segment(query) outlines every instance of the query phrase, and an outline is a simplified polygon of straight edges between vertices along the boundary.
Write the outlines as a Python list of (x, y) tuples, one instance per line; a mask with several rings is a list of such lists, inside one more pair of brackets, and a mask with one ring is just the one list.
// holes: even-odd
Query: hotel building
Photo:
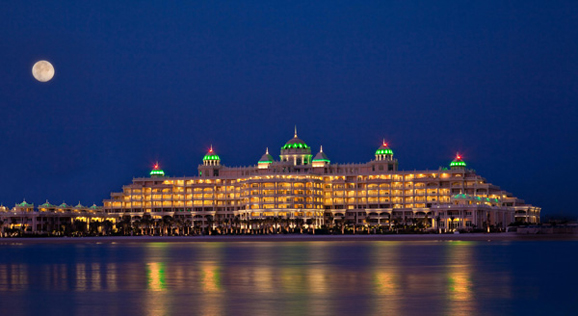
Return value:
[(533, 206), (492, 184), (468, 167), (459, 154), (447, 167), (436, 170), (408, 171), (399, 170), (393, 151), (385, 142), (377, 149), (373, 160), (359, 164), (333, 164), (321, 147), (314, 157), (310, 147), (298, 137), (296, 130), (294, 137), (281, 147), (279, 160), (275, 160), (267, 149), (254, 166), (230, 167), (222, 164), (220, 156), (211, 148), (203, 158), (196, 176), (184, 177), (169, 177), (156, 164), (149, 177), (137, 178), (104, 201), (103, 210), (105, 214), (134, 221), (144, 217), (158, 220), (167, 217), (185, 222), (192, 227), (231, 227), (233, 223), (247, 232), (267, 226), (270, 231), (285, 223), (305, 229), (313, 229), (325, 226), (342, 228), (349, 226), (357, 230), (391, 229), (397, 225), (417, 226), (443, 231), (483, 229), (503, 230), (512, 222), (539, 223), (541, 208)]

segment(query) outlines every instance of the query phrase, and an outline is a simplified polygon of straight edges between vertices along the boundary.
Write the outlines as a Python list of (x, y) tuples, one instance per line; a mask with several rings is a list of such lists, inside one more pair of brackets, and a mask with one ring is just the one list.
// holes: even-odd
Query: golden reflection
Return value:
[(93, 263), (91, 266), (91, 289), (97, 291), (101, 290), (101, 281), (100, 264), (98, 263)]
[(201, 268), (201, 282), (203, 291), (207, 293), (213, 293), (221, 291), (220, 280), (220, 276), (218, 267), (211, 263), (209, 263)]
[[(448, 278), (448, 282), (450, 297), (451, 301), (466, 301), (472, 299), (472, 292), (471, 287), (472, 285), (469, 272), (465, 271), (455, 271), (457, 272), (450, 272)], [(463, 268), (456, 267), (457, 270), (461, 269)]]
[(379, 315), (385, 314), (394, 315), (400, 314), (400, 300), (401, 284), (400, 275), (402, 272), (399, 265), (401, 248), (399, 243), (393, 242), (376, 242), (372, 248), (372, 264), (373, 294), (375, 295), (374, 304), (372, 307), (372, 314)]
[(108, 263), (106, 267), (106, 286), (109, 291), (116, 291), (117, 289), (117, 268), (115, 263)]
[(379, 271), (374, 274), (375, 289), (376, 293), (387, 295), (396, 295), (398, 288), (398, 282), (397, 277), (394, 273), (382, 271)]
[(147, 277), (148, 289), (155, 291), (162, 291), (166, 289), (165, 280), (165, 271), (163, 263), (147, 263)]
[(213, 262), (205, 262), (201, 267), (200, 276), (201, 288), (204, 293), (200, 297), (201, 301), (199, 307), (200, 315), (220, 315), (224, 314), (222, 300), (223, 294), (222, 296), (221, 280), (220, 267)]
[(0, 265), (0, 291), (12, 291), (23, 290), (27, 288), (28, 284), (28, 279), (27, 266), (23, 264), (13, 264), (9, 265)]
[(9, 288), (8, 277), (7, 265), (0, 265), (0, 291), (8, 291)]
[(272, 268), (266, 265), (262, 265), (254, 268), (251, 268), (249, 273), (254, 275), (253, 277), (256, 289), (261, 292), (269, 292), (273, 290), (273, 286), (272, 282), (273, 276)]
[(327, 272), (325, 269), (317, 267), (312, 267), (307, 270), (307, 274), (308, 286), (310, 290), (309, 292), (312, 293), (321, 294), (329, 292), (330, 289), (327, 285)]
[(448, 315), (470, 315), (476, 311), (476, 302), (473, 291), (472, 271), (473, 249), (475, 244), (471, 242), (450, 242), (448, 248), (447, 276), (448, 296)]
[(303, 276), (299, 268), (293, 267), (281, 267), (281, 280), (282, 286), (286, 292), (296, 293), (300, 293), (304, 290), (303, 281)]
[(86, 269), (85, 264), (81, 263), (77, 263), (79, 264), (76, 264), (76, 291), (85, 291), (87, 290)]

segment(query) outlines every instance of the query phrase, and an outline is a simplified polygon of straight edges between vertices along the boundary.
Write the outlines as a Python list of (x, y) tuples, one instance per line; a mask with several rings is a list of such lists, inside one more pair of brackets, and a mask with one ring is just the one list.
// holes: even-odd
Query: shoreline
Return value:
[(0, 238), (0, 245), (27, 244), (47, 244), (92, 243), (96, 244), (107, 243), (136, 243), (159, 242), (195, 243), (202, 242), (316, 242), (358, 242), (381, 241), (436, 241), (440, 242), (447, 241), (558, 241), (578, 241), (578, 234), (532, 234), (524, 235), (513, 233), (473, 233), (471, 234), (434, 234), (364, 235), (246, 235), (184, 236), (111, 236), (89, 237), (62, 237)]

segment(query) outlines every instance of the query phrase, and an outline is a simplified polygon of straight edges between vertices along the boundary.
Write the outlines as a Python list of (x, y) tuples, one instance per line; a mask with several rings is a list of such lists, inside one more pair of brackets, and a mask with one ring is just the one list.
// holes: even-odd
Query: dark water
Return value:
[(35, 244), (0, 246), (0, 315), (222, 315), (303, 315), (509, 315), (518, 314), (541, 315), (578, 315), (578, 241), (522, 241), (518, 242), (314, 242), (190, 243), (78, 244)]

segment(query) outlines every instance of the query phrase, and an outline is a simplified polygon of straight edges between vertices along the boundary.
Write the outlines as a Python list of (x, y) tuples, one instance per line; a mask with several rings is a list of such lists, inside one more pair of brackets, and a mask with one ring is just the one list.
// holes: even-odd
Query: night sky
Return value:
[[(211, 144), (226, 166), (255, 165), (267, 146), (277, 160), (280, 147), (292, 137), (295, 124), (301, 137), (317, 153), (320, 144), (333, 163), (364, 162), (371, 160), (383, 137), (391, 146), (402, 170), (445, 168), (459, 150), (467, 164), (490, 182), (543, 209), (543, 215), (564, 213), (578, 215), (574, 200), (578, 171), (578, 1), (448, 1), (347, 1), (230, 1), (182, 2), (76, 1), (12, 1), (0, 5), (0, 103), (2, 115), (0, 145), (3, 170), (0, 185), (0, 202), (9, 207), (25, 199), (34, 203), (98, 204), (136, 177), (146, 176), (157, 159), (168, 176), (197, 175), (197, 167)], [(41, 59), (50, 60), (57, 72), (47, 84), (36, 81), (31, 74), (32, 64)]]

